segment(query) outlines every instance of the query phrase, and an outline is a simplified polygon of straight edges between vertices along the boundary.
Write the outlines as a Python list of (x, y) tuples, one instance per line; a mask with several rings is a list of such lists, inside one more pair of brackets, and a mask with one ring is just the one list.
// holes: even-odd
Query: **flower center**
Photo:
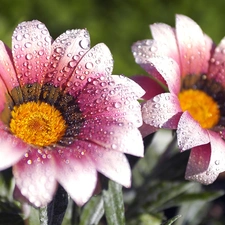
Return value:
[(34, 102), (30, 102), (24, 103), (18, 106), (14, 106), (11, 115), (12, 117), (10, 123), (10, 128), (12, 133), (23, 140), (24, 142), (38, 146), (44, 147), (55, 143), (59, 141), (65, 133), (67, 127), (66, 123), (59, 110), (52, 106), (46, 103), (42, 102)]
[(188, 89), (181, 92), (179, 95), (180, 104), (183, 111), (188, 111), (195, 120), (198, 121), (203, 128), (209, 129), (213, 127), (219, 122), (220, 116), (220, 112), (219, 107), (216, 101), (211, 97), (204, 92), (199, 90)]

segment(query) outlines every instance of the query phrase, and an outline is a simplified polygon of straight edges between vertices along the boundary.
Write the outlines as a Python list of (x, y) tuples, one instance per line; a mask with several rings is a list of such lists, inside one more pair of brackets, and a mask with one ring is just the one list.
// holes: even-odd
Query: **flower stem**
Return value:
[(45, 207), (40, 208), (40, 225), (61, 225), (67, 208), (68, 202), (68, 196), (67, 192), (62, 188), (64, 187), (59, 186), (55, 195), (52, 201)]

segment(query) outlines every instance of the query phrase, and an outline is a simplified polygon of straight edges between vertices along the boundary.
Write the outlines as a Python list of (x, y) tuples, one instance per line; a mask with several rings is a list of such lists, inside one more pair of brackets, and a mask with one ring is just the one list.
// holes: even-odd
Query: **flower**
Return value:
[(225, 68), (225, 39), (222, 40), (217, 47), (207, 35), (203, 33), (200, 27), (191, 19), (183, 15), (176, 15), (176, 28), (173, 28), (166, 24), (161, 23), (157, 23), (150, 26), (153, 38), (152, 40), (144, 40), (136, 42), (132, 47), (133, 54), (137, 63), (162, 84), (168, 91), (154, 96), (145, 102), (142, 109), (143, 119), (145, 123), (149, 125), (147, 132), (145, 128), (145, 133), (150, 133), (160, 128), (175, 129), (177, 134), (178, 147), (183, 151), (191, 148), (191, 151), (185, 175), (186, 179), (197, 181), (207, 185), (214, 182), (218, 175), (225, 170), (225, 145), (224, 140), (225, 128), (225, 110), (224, 106), (225, 94), (225, 82), (224, 78)]
[(35, 21), (23, 22), (18, 25), (13, 34), (12, 41), (12, 52), (4, 43), (0, 42), (0, 84), (1, 90), (0, 119), (1, 135), (0, 166), (1, 170), (12, 166), (16, 184), (24, 197), (37, 207), (44, 206), (52, 199), (59, 182), (78, 205), (84, 204), (92, 195), (97, 183), (97, 171), (128, 188), (131, 183), (131, 173), (129, 165), (124, 153), (132, 154), (136, 156), (143, 156), (143, 150), (142, 138), (138, 128), (142, 122), (140, 106), (137, 99), (144, 94), (143, 88), (124, 76), (111, 75), (113, 62), (109, 49), (102, 43), (97, 45), (90, 49), (90, 38), (87, 29), (68, 30), (53, 42), (47, 29), (43, 23)]

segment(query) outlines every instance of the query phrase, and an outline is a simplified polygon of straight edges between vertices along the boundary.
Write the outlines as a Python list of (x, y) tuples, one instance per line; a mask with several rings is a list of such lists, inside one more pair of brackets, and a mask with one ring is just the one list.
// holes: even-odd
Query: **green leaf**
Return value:
[(161, 225), (162, 218), (161, 218), (158, 216), (157, 216), (150, 214), (140, 214), (139, 216), (134, 218), (130, 221), (128, 221), (128, 224), (131, 225)]
[(138, 189), (133, 203), (131, 204), (127, 210), (127, 216), (131, 218), (136, 216), (140, 213), (144, 212), (149, 213), (156, 213), (164, 209), (166, 205), (167, 202), (190, 189), (194, 186), (194, 183), (190, 182), (172, 182), (157, 180), (158, 181), (153, 181), (144, 187), (142, 187)]
[(125, 225), (124, 205), (123, 199), (122, 186), (119, 184), (113, 181), (109, 180), (108, 186), (108, 190), (103, 190), (104, 207), (105, 211), (105, 215), (107, 220), (107, 224), (110, 225)]
[(169, 201), (164, 205), (163, 209), (187, 203), (191, 203), (199, 201), (206, 203), (222, 196), (223, 194), (224, 196), (224, 191), (205, 191), (201, 190), (201, 192), (189, 193), (191, 192), (185, 193), (174, 198)]
[(79, 225), (97, 225), (104, 214), (104, 205), (103, 200), (101, 196), (93, 196), (89, 201), (84, 207), (82, 211), (82, 212)]
[(174, 217), (163, 223), (162, 225), (170, 225), (174, 223), (175, 221), (181, 217), (181, 215), (178, 215)]

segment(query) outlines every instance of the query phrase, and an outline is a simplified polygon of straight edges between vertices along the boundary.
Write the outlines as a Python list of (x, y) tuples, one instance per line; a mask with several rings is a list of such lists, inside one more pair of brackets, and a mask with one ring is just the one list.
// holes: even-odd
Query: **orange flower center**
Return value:
[(22, 139), (24, 142), (38, 146), (44, 147), (58, 142), (65, 133), (67, 125), (60, 112), (54, 107), (46, 103), (42, 102), (27, 102), (29, 103), (24, 103), (18, 106), (14, 106), (14, 107), (11, 113), (12, 119), (11, 117), (10, 126), (11, 132), (16, 136)]
[(199, 90), (188, 89), (181, 92), (179, 95), (180, 104), (183, 111), (188, 111), (195, 120), (199, 122), (202, 127), (208, 129), (212, 128), (219, 122), (220, 116), (220, 112), (219, 107), (217, 103), (212, 97), (208, 95), (204, 92)]

